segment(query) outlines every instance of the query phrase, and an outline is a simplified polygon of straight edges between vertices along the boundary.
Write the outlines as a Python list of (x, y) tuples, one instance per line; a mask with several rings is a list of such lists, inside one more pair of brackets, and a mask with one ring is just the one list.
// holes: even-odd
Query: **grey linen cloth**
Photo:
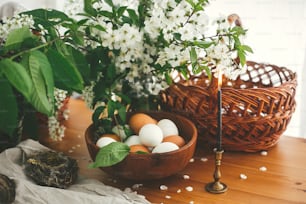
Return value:
[(150, 202), (146, 200), (144, 196), (140, 195), (128, 188), (123, 191), (117, 188), (105, 185), (97, 180), (85, 178), (80, 175), (75, 184), (66, 189), (62, 189), (51, 187), (42, 186), (38, 185), (25, 175), (23, 169), (22, 161), (24, 157), (24, 152), (28, 155), (34, 152), (42, 150), (48, 150), (48, 148), (35, 141), (29, 139), (22, 142), (16, 147), (5, 150), (0, 155), (0, 173), (5, 175), (14, 180), (16, 184), (16, 196), (14, 204), (61, 204), (66, 203), (83, 204), (94, 204), (98, 203), (109, 204), (149, 204)]

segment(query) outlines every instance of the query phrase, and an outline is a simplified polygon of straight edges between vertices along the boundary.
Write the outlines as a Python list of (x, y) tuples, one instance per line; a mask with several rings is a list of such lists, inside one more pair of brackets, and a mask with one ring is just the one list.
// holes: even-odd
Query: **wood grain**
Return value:
[[(177, 174), (165, 179), (142, 182), (138, 189), (134, 188), (137, 183), (112, 177), (108, 175), (99, 169), (88, 169), (87, 167), (91, 160), (85, 142), (84, 134), (85, 130), (91, 123), (91, 111), (87, 109), (83, 101), (79, 99), (71, 99), (69, 103), (70, 113), (70, 119), (64, 123), (67, 127), (65, 139), (60, 142), (55, 142), (45, 138), (42, 143), (57, 151), (61, 151), (77, 159), (80, 167), (80, 174), (84, 176), (97, 179), (106, 184), (123, 189), (128, 188), (132, 188), (144, 196), (153, 203), (176, 204), (190, 203), (192, 200), (195, 204), (220, 203), (233, 203), (237, 204), (244, 203), (275, 203), (279, 204), (296, 203), (306, 203), (306, 143), (305, 139), (282, 136), (277, 145), (270, 149), (267, 156), (262, 156), (259, 152), (255, 153), (235, 152), (224, 152), (222, 161), (221, 170), (222, 176), (221, 181), (225, 183), (229, 188), (227, 192), (217, 195), (206, 192), (205, 187), (206, 184), (213, 181), (214, 164), (214, 155), (212, 149), (204, 144), (198, 144), (194, 158), (194, 162), (190, 162), (184, 170)], [(160, 185), (166, 185), (169, 189), (165, 191), (160, 190)], [(240, 179), (240, 173), (247, 175), (247, 180)], [(190, 192), (185, 189), (190, 185), (194, 190)], [(265, 166), (267, 171), (260, 171), (259, 168)], [(183, 175), (188, 175), (191, 179), (184, 179)], [(45, 130), (41, 130), (41, 133), (47, 135)], [(203, 158), (207, 158), (207, 161), (202, 161)]]

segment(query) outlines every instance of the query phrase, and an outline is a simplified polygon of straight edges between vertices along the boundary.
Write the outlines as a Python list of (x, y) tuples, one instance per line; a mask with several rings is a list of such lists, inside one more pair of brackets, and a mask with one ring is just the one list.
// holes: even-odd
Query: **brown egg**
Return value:
[(157, 121), (148, 115), (143, 113), (137, 113), (133, 115), (132, 115), (130, 119), (129, 120), (129, 124), (130, 128), (134, 131), (134, 133), (138, 135), (139, 133), (139, 131), (144, 125), (149, 124), (157, 124)]
[(104, 134), (100, 136), (103, 137), (109, 137), (119, 142), (121, 141), (121, 139), (118, 135), (114, 134)]
[(130, 152), (133, 153), (141, 152), (150, 153), (150, 152), (147, 147), (146, 147), (143, 145), (131, 145), (130, 148)]
[(171, 142), (175, 144), (179, 147), (181, 147), (185, 145), (185, 141), (183, 137), (176, 135), (170, 135), (172, 136), (168, 136), (163, 139), (163, 142)]

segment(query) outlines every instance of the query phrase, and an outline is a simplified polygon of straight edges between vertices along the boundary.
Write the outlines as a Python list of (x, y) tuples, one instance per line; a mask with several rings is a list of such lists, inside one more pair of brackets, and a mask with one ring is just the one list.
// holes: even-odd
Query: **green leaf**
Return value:
[(192, 6), (193, 9), (196, 5), (193, 1), (194, 0), (184, 0)]
[(11, 31), (7, 37), (5, 44), (5, 46), (4, 44), (6, 50), (15, 49), (19, 49), (24, 41), (29, 38), (33, 37), (32, 33), (31, 33), (29, 28), (28, 26), (24, 26), (24, 27), (17, 29)]
[(200, 41), (196, 41), (195, 40), (194, 45), (199, 47), (202, 48), (207, 48), (211, 46), (213, 43), (214, 45), (214, 42)]
[(198, 4), (194, 7), (194, 12), (204, 11), (202, 10), (204, 10), (202, 5)]
[(125, 106), (121, 106), (118, 110), (119, 118), (120, 116), (121, 121), (125, 122), (126, 120), (126, 110)]
[(16, 128), (18, 124), (18, 108), (15, 96), (9, 82), (5, 78), (1, 77), (0, 78), (0, 91), (1, 95), (0, 106), (0, 130), (10, 136), (12, 136), (14, 131)]
[(131, 9), (127, 9), (127, 13), (128, 12), (131, 19), (134, 25), (139, 25), (139, 20), (137, 15), (135, 11), (136, 10)]
[(30, 53), (29, 60), (29, 72), (31, 76), (33, 83), (33, 89), (30, 100), (31, 100), (30, 103), (34, 106), (37, 111), (45, 114), (50, 116), (52, 114), (53, 110), (53, 103), (50, 103), (49, 97), (54, 95), (53, 94), (53, 86), (54, 88), (53, 76), (51, 68), (47, 58), (44, 54), (38, 51), (35, 51)]
[(111, 12), (103, 10), (104, 11), (101, 11), (98, 13), (104, 16), (109, 18), (113, 18), (114, 16), (115, 15)]
[(83, 90), (83, 80), (81, 75), (75, 66), (64, 56), (60, 53), (52, 49), (49, 49), (47, 53), (46, 53), (54, 73), (55, 83), (56, 87), (60, 88), (64, 90), (72, 91), (76, 91), (79, 92)]
[(184, 79), (188, 79), (189, 78), (188, 71), (184, 69), (182, 69), (181, 68), (180, 73), (184, 78)]
[(179, 33), (173, 33), (173, 36), (176, 40), (180, 41), (181, 39), (181, 34)]
[(165, 78), (168, 85), (169, 83), (169, 85), (173, 83), (173, 79), (172, 78), (167, 71), (165, 74)]
[(35, 58), (39, 63), (41, 69), (40, 70), (41, 73), (45, 82), (46, 91), (48, 99), (51, 104), (54, 104), (54, 81), (53, 72), (49, 62), (45, 54), (39, 51), (31, 51), (31, 52), (23, 56), (21, 63), (27, 69), (30, 74), (30, 63), (29, 59), (31, 54), (33, 60), (34, 56)]
[(114, 113), (116, 109), (116, 102), (115, 102), (111, 100), (109, 100), (107, 104), (108, 117), (112, 118), (114, 115)]
[(97, 107), (92, 115), (92, 121), (95, 123), (97, 123), (101, 115), (104, 111), (106, 107), (104, 106), (101, 106)]
[(121, 99), (121, 102), (126, 104), (130, 104), (131, 102), (131, 98), (129, 96), (119, 92), (115, 94), (117, 94)]
[(252, 53), (253, 53), (253, 52), (252, 48), (247, 45), (241, 45), (241, 48), (245, 51)]
[(108, 69), (105, 71), (107, 71), (106, 75), (107, 79), (111, 80), (109, 81), (113, 81), (113, 80), (116, 76), (116, 68), (114, 64), (110, 64), (112, 65), (109, 65)]
[(105, 0), (105, 1), (109, 6), (114, 7), (113, 1), (111, 0)]
[(240, 63), (243, 67), (245, 65), (246, 61), (246, 57), (244, 52), (240, 50), (238, 50), (238, 56), (240, 60)]
[(55, 47), (56, 52), (61, 53), (64, 57), (68, 57), (66, 56), (71, 57), (69, 56), (70, 54), (70, 53), (67, 48), (67, 44), (64, 42), (60, 40), (56, 40), (55, 43), (55, 45), (56, 49)]
[[(90, 20), (88, 19), (82, 19), (78, 21), (77, 24), (79, 26), (81, 26), (85, 24)], [(82, 14), (79, 15), (82, 16)], [(84, 15), (84, 14), (83, 13), (83, 15)], [(89, 17), (89, 16), (88, 15), (88, 17)]]
[(70, 20), (70, 18), (63, 12), (58, 10), (52, 9), (48, 9), (38, 8), (40, 9), (35, 9), (23, 12), (22, 13), (22, 14), (31, 15), (36, 23), (40, 23), (42, 21), (51, 21), (57, 24), (64, 21)]
[(93, 15), (91, 16), (95, 16), (97, 15), (97, 11), (94, 9), (92, 5), (93, 5), (92, 0), (84, 0), (84, 11), (87, 13)]
[(30, 101), (31, 91), (32, 93), (33, 84), (30, 76), (26, 70), (23, 66), (9, 59), (5, 59), (1, 61), (0, 62), (0, 71), (2, 71), (12, 86), (13, 86), (29, 101)]
[(197, 55), (196, 51), (194, 47), (192, 47), (190, 51), (190, 57), (192, 65), (193, 66), (195, 66), (197, 63), (197, 59), (198, 61), (197, 56)]
[(129, 146), (124, 143), (120, 142), (113, 142), (108, 145), (101, 148), (100, 149), (95, 159), (95, 162), (89, 165), (89, 169), (90, 168), (104, 167), (111, 166), (120, 162), (128, 155), (130, 150)]
[(234, 46), (236, 49), (240, 49), (238, 48), (242, 45), (241, 44), (239, 37), (233, 36), (234, 42)]
[(121, 6), (123, 7), (119, 7), (117, 11), (117, 17), (121, 17), (123, 15), (127, 8), (127, 6)]
[(206, 73), (209, 79), (210, 80), (211, 80), (212, 74), (211, 73), (211, 69), (207, 66), (201, 66), (201, 69), (205, 70)]
[(70, 53), (65, 57), (68, 58), (71, 62), (75, 67), (76, 67), (78, 71), (82, 76), (83, 79), (87, 82), (89, 82), (90, 78), (90, 68), (84, 55), (80, 51), (76, 49), (71, 46), (69, 46), (68, 45), (67, 50)]
[(54, 30), (56, 25), (62, 24), (64, 22), (73, 22), (74, 20), (68, 17), (64, 12), (52, 9), (35, 9), (33, 10), (27, 11), (20, 13), (23, 14), (29, 15), (33, 17), (35, 29), (39, 31), (41, 30), (41, 27), (39, 26), (43, 26), (43, 28), (48, 30), (48, 35), (50, 35), (54, 38), (55, 37), (57, 37), (58, 33), (57, 34), (52, 36), (52, 34), (51, 30)]
[(236, 35), (245, 35), (247, 30), (244, 29), (240, 26), (236, 26), (234, 27), (229, 31), (231, 31)]
[(106, 30), (103, 26), (99, 25), (93, 25), (92, 27), (100, 31), (106, 31)]

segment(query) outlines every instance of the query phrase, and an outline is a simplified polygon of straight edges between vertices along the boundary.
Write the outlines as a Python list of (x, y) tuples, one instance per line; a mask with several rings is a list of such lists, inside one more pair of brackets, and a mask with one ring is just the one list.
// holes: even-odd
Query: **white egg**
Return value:
[(97, 146), (101, 148), (113, 142), (116, 142), (116, 140), (112, 138), (108, 137), (101, 137), (96, 143)]
[(179, 135), (179, 133), (178, 129), (176, 125), (172, 120), (168, 119), (160, 119), (162, 120), (158, 121), (157, 125), (161, 128), (163, 133), (163, 137), (166, 137), (172, 135)]
[(140, 139), (138, 135), (133, 135), (129, 137), (128, 137), (124, 143), (128, 145), (129, 146), (141, 144)]
[(153, 147), (161, 143), (163, 139), (163, 135), (162, 131), (157, 125), (153, 124), (146, 124), (140, 129), (139, 134), (140, 141), (143, 145), (151, 147)]
[(179, 149), (179, 147), (175, 144), (171, 142), (164, 142), (162, 143), (161, 143), (155, 147), (152, 151), (152, 153), (163, 153), (173, 151)]

